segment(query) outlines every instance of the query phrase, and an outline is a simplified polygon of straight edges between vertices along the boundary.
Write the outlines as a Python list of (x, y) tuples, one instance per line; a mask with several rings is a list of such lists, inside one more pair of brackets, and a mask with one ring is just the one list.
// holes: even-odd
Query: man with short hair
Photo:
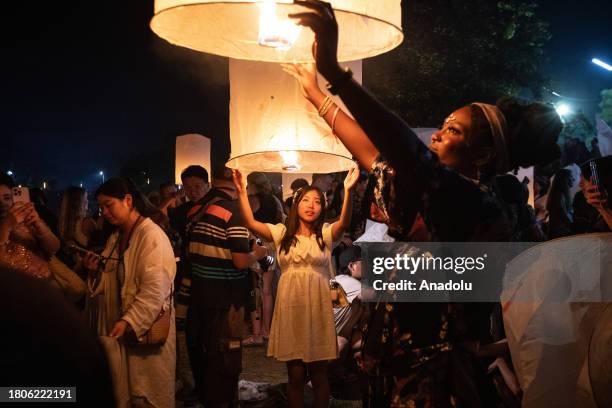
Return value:
[(187, 245), (191, 278), (191, 301), (186, 324), (190, 358), (200, 402), (207, 407), (226, 407), (235, 401), (241, 369), (242, 348), (241, 344), (244, 321), (244, 310), (249, 298), (250, 285), (247, 268), (256, 261), (265, 258), (267, 254), (266, 248), (255, 244), (252, 253), (249, 242), (249, 232), (245, 226), (238, 206), (236, 189), (233, 183), (231, 170), (223, 166), (213, 171), (213, 188), (192, 210)]
[(207, 171), (204, 167), (197, 165), (191, 165), (184, 170), (181, 174), (181, 180), (183, 184), (183, 188), (188, 200), (187, 202), (175, 208), (169, 215), (171, 227), (180, 234), (184, 241), (186, 231), (186, 227), (188, 223), (188, 212), (205, 196), (209, 189), (209, 176)]

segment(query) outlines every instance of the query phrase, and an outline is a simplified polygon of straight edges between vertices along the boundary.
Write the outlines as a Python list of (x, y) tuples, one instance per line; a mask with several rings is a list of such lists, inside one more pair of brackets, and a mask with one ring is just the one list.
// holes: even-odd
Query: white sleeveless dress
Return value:
[(275, 305), (267, 354), (281, 361), (300, 360), (310, 362), (337, 359), (337, 343), (329, 285), (329, 280), (332, 276), (331, 255), (332, 241), (331, 224), (324, 224), (322, 232), (325, 247), (323, 251), (318, 246), (315, 234), (310, 237), (298, 236), (296, 246), (292, 247), (288, 254), (280, 251), (280, 242), (287, 228), (282, 224), (266, 224), (271, 231), (281, 272)]

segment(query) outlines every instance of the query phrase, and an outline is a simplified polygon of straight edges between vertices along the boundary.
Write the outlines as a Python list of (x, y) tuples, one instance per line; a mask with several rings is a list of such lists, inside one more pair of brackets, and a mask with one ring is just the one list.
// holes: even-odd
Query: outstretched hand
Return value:
[(316, 65), (312, 63), (297, 63), (295, 64), (281, 64), (282, 69), (296, 79), (300, 85), (303, 95), (309, 100), (319, 88), (317, 77)]
[(344, 181), (344, 187), (345, 191), (352, 191), (356, 185), (360, 175), (359, 167), (356, 165), (350, 169)]
[(297, 20), (297, 24), (311, 28), (315, 35), (315, 43), (313, 46), (313, 55), (315, 59), (318, 71), (331, 83), (342, 71), (338, 63), (337, 55), (338, 41), (338, 27), (334, 12), (330, 3), (318, 0), (294, 0), (294, 4), (302, 6), (310, 10), (305, 12), (291, 14), (288, 16)]
[(242, 174), (240, 170), (234, 169), (232, 169), (232, 178), (237, 191), (238, 195), (246, 194), (246, 183)]

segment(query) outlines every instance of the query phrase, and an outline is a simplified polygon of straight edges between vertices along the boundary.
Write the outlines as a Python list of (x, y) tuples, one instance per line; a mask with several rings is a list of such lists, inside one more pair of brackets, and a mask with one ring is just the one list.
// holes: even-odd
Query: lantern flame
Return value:
[(260, 10), (260, 21), (258, 43), (263, 46), (271, 47), (283, 51), (287, 51), (294, 45), (301, 31), (301, 27), (288, 20), (279, 20), (276, 13), (276, 4), (275, 0), (265, 0), (259, 4)]
[(299, 166), (298, 161), (298, 153), (295, 151), (285, 151), (281, 150), (279, 152), (282, 158), (283, 162), (282, 170), (286, 171), (290, 171), (294, 172), (299, 171), (301, 167)]

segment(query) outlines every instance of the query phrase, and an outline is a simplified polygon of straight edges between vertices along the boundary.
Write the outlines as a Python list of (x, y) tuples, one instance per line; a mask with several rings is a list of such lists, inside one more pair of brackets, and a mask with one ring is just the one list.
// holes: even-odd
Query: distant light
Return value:
[(147, 179), (147, 183), (149, 186), (150, 182), (150, 180), (148, 177)]
[(592, 61), (595, 64), (609, 71), (612, 71), (612, 66), (596, 58), (593, 58)]
[(554, 96), (561, 97), (561, 95), (554, 91), (552, 91), (552, 93)]
[(103, 170), (102, 172), (101, 170), (99, 173), (100, 176), (103, 176), (104, 174)]
[(563, 117), (569, 115), (572, 111), (569, 105), (565, 104), (566, 103), (562, 103), (556, 106), (556, 110), (559, 116)]
[(80, 185), (81, 189), (83, 187), (83, 183), (81, 181)]
[(10, 170), (8, 170), (7, 173), (7, 175), (12, 176), (14, 173)]
[(46, 189), (47, 187), (47, 183), (45, 182), (43, 182), (43, 189)]

